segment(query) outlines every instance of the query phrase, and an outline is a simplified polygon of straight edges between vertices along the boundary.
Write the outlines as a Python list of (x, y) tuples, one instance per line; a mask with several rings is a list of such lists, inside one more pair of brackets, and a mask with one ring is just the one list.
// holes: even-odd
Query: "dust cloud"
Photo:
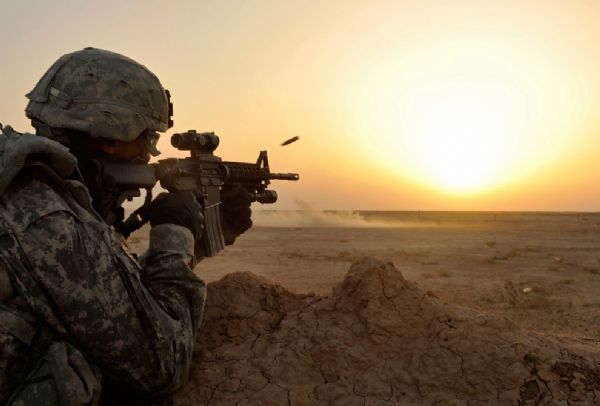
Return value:
[(318, 228), (337, 227), (350, 227), (354, 228), (369, 227), (377, 228), (388, 227), (398, 227), (402, 223), (394, 221), (368, 220), (359, 213), (355, 211), (327, 211), (315, 209), (307, 203), (299, 200), (296, 201), (296, 210), (285, 211), (265, 210), (254, 210), (252, 216), (253, 222), (255, 226), (264, 227), (314, 227)]
[(352, 212), (328, 212), (316, 210), (299, 210), (297, 211), (257, 211), (253, 212), (253, 222), (255, 226), (262, 227), (378, 227), (391, 226), (382, 222), (370, 222), (366, 220), (359, 214)]

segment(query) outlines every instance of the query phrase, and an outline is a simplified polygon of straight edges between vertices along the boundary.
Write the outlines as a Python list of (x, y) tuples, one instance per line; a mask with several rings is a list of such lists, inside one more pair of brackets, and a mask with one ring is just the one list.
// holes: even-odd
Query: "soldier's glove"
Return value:
[(197, 241), (202, 235), (203, 219), (202, 212), (202, 208), (192, 191), (182, 191), (170, 193), (161, 193), (152, 201), (148, 210), (148, 218), (151, 226), (163, 224), (173, 224), (182, 226), (188, 228), (192, 233)]
[(251, 198), (247, 190), (239, 184), (232, 184), (224, 187), (221, 191), (221, 203), (220, 207), (221, 213), (221, 224), (226, 245), (232, 245), (236, 238), (247, 230), (252, 227), (251, 212)]

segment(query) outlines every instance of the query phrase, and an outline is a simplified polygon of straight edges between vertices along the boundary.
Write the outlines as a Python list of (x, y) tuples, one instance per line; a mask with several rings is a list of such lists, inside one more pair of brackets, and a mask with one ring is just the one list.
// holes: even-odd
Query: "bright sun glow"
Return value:
[(512, 44), (490, 41), (483, 45), (477, 41), (465, 40), (451, 43), (439, 43), (429, 48), (403, 49), (400, 60), (384, 59), (376, 67), (377, 77), (365, 76), (366, 80), (357, 86), (360, 112), (365, 130), (374, 133), (370, 123), (376, 123), (376, 135), (367, 147), (378, 164), (413, 182), (453, 194), (470, 194), (479, 193), (527, 178), (565, 152), (568, 138), (573, 136), (573, 90), (569, 77), (546, 61), (538, 59), (533, 51), (527, 52)]
[(474, 81), (454, 80), (423, 87), (411, 95), (411, 103), (407, 107), (399, 130), (408, 135), (405, 141), (405, 147), (414, 154), (414, 166), (431, 182), (453, 191), (462, 192), (477, 190), (491, 184), (495, 184), (508, 169), (513, 158), (520, 148), (519, 141), (523, 139), (524, 119), (516, 108), (515, 95), (508, 92), (497, 83), (485, 83)]

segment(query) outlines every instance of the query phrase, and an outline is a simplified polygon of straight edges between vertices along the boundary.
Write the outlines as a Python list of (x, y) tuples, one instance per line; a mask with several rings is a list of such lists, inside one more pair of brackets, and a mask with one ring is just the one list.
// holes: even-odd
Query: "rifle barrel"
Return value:
[(295, 173), (271, 173), (270, 175), (270, 179), (273, 180), (282, 180), (295, 181), (299, 180), (299, 174)]

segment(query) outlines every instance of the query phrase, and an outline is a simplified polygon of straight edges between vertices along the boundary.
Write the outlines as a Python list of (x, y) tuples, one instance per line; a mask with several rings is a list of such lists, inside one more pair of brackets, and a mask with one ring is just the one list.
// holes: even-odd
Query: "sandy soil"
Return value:
[[(215, 258), (204, 259), (195, 270), (206, 282), (211, 282), (204, 327), (217, 331), (216, 336), (204, 332), (197, 343), (198, 357), (192, 371), (192, 385), (178, 395), (181, 402), (196, 401), (223, 404), (259, 404), (267, 397), (275, 397), (285, 404), (297, 395), (292, 404), (369, 404), (368, 399), (386, 404), (465, 404), (471, 399), (477, 404), (567, 404), (547, 402), (559, 399), (594, 404), (599, 393), (600, 325), (600, 229), (597, 222), (578, 217), (539, 220), (527, 217), (509, 221), (424, 221), (390, 225), (353, 222), (347, 227), (255, 227)], [(416, 353), (441, 351), (427, 370), (447, 370), (441, 375), (405, 376), (407, 382), (388, 383), (402, 375), (400, 370), (372, 366), (387, 358), (376, 344), (378, 327), (387, 332), (382, 347), (406, 348)], [(374, 382), (362, 392), (356, 393), (356, 377), (346, 374), (348, 354), (355, 358), (363, 377)], [(316, 346), (302, 342), (304, 327), (325, 326)], [(352, 330), (365, 322), (362, 307), (369, 308), (376, 329), (366, 333)], [(133, 251), (141, 251), (147, 237), (146, 229), (131, 237)], [(453, 337), (457, 333), (472, 344), (460, 340), (447, 352), (439, 337)], [(323, 357), (336, 379), (329, 381), (318, 360), (306, 361), (306, 356)], [(384, 274), (375, 284), (369, 274), (389, 262)], [(352, 284), (367, 287), (373, 294), (358, 298)], [(318, 393), (324, 384), (333, 384), (334, 399)], [(444, 321), (441, 329), (429, 327), (445, 317), (459, 321), (456, 326)], [(348, 333), (357, 335), (350, 342), (358, 344), (363, 354), (355, 357), (356, 351), (348, 342)], [(396, 355), (399, 365), (424, 362)], [(359, 263), (358, 279), (347, 272), (353, 262)], [(336, 333), (346, 314), (349, 332)], [(238, 377), (235, 367), (243, 361), (247, 375)], [(497, 370), (490, 375), (480, 371), (492, 362)], [(408, 341), (401, 325), (417, 332)], [(505, 369), (514, 371), (501, 379), (491, 379)], [(303, 309), (309, 309), (314, 319), (304, 320)], [(426, 385), (427, 391), (410, 392), (417, 385)], [(229, 273), (249, 271), (256, 275), (236, 274), (220, 280)], [(348, 346), (346, 350), (334, 351), (337, 342)], [(365, 262), (364, 256), (375, 257), (382, 262)], [(247, 388), (239, 382), (256, 378)], [(446, 382), (442, 377), (447, 375), (457, 378)], [(567, 382), (567, 389), (552, 386)], [(283, 368), (277, 357), (287, 358)], [(241, 287), (261, 285), (254, 290)], [(298, 379), (306, 384), (297, 389)], [(298, 367), (306, 370), (297, 377)], [(205, 380), (208, 386), (196, 387)], [(410, 305), (418, 297), (419, 305)], [(386, 293), (387, 286), (397, 287)], [(231, 305), (231, 294), (237, 298)]]
[(588, 346), (537, 334), (520, 328), (507, 319), (497, 319), (472, 310), (447, 304), (404, 279), (396, 268), (373, 258), (365, 257), (354, 263), (345, 277), (328, 296), (294, 294), (248, 272), (231, 274), (210, 284), (203, 325), (196, 338), (195, 357), (191, 367), (190, 381), (172, 397), (175, 405), (199, 404), (216, 405), (390, 405), (594, 405), (600, 402), (600, 353)]
[(573, 335), (596, 339), (600, 337), (600, 229), (595, 223), (579, 222), (525, 222), (461, 223), (441, 225), (416, 225), (399, 228), (320, 228), (275, 228), (255, 227), (217, 257), (206, 259), (197, 266), (196, 271), (206, 282), (215, 281), (232, 272), (249, 271), (267, 278), (295, 293), (310, 292), (327, 295), (334, 286), (342, 280), (352, 262), (364, 256), (372, 256), (395, 265), (407, 280), (416, 282), (418, 286), (447, 302), (484, 311), (489, 314), (508, 317), (519, 325), (536, 331), (562, 335)]

